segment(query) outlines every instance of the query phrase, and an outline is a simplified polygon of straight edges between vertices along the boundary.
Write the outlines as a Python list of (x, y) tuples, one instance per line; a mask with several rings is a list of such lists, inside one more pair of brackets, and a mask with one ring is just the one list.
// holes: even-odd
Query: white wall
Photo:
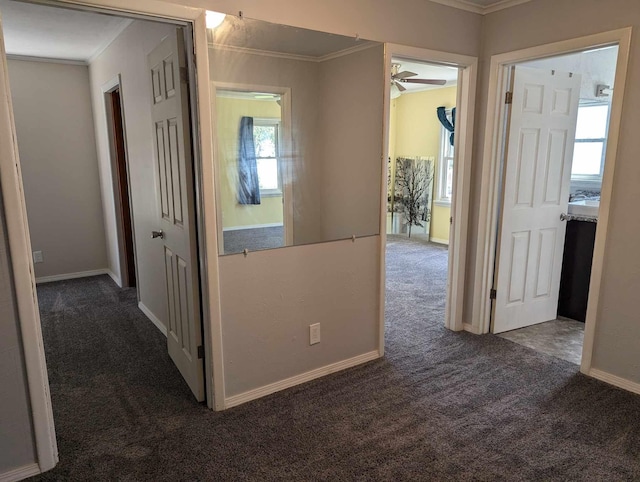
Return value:
[(37, 462), (32, 437), (32, 423), (29, 408), (26, 381), (26, 371), (18, 322), (17, 308), (14, 296), (5, 223), (4, 208), (0, 195), (0, 477), (6, 472)]
[(109, 268), (120, 278), (112, 169), (104, 97), (102, 87), (120, 74), (122, 81), (121, 95), (124, 113), (124, 127), (125, 131), (137, 265), (137, 279), (140, 301), (160, 320), (167, 320), (166, 291), (164, 281), (163, 244), (151, 239), (151, 231), (159, 229), (159, 212), (153, 144), (151, 109), (150, 77), (147, 70), (147, 56), (174, 27), (163, 24), (139, 21), (134, 21), (89, 67), (103, 201)]
[[(640, 4), (635, 0), (609, 0), (605, 2), (586, 2), (582, 0), (537, 0), (485, 16), (483, 46), (477, 115), (473, 170), (473, 183), (469, 237), (470, 246), (474, 247), (477, 241), (478, 215), (481, 181), (484, 118), (486, 118), (490, 59), (491, 55), (631, 26), (635, 29), (631, 44), (630, 58), (618, 150), (605, 259), (592, 364), (593, 368), (640, 384), (640, 324), (638, 320), (638, 294), (640, 290), (640, 254), (637, 249), (640, 238), (640, 219), (636, 211), (638, 196), (640, 137), (636, 132), (640, 119), (640, 91), (636, 87), (640, 82), (640, 37), (636, 34), (640, 26)], [(474, 276), (475, 252), (472, 248), (467, 264), (468, 281), (467, 290), (471, 289)], [(467, 299), (465, 305), (465, 319), (470, 322), (471, 299)]]
[(9, 60), (9, 68), (12, 96), (32, 247), (43, 252), (44, 263), (35, 265), (36, 278), (103, 269), (107, 267), (106, 247), (89, 84), (89, 72), (86, 66), (52, 63)]

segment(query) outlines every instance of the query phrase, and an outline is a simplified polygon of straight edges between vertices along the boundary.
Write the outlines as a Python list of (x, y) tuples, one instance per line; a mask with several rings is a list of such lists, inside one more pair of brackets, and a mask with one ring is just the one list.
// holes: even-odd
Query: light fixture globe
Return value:
[(218, 27), (222, 23), (226, 16), (226, 14), (218, 12), (206, 10), (206, 25), (207, 29), (214, 29)]

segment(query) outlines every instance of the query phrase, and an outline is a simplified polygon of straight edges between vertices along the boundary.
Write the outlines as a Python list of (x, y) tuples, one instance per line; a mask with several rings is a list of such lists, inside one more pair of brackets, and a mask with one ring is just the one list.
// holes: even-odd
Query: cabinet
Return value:
[(597, 222), (570, 220), (567, 224), (561, 278), (558, 308), (558, 315), (579, 321), (585, 322), (594, 245)]

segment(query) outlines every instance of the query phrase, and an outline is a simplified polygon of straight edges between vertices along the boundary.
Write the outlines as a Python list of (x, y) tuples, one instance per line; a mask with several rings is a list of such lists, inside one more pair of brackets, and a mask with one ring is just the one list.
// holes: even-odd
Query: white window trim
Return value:
[(597, 175), (571, 174), (571, 182), (589, 182), (594, 184), (601, 184), (604, 170), (607, 146), (608, 127), (611, 113), (611, 104), (607, 102), (587, 101), (589, 102), (581, 102), (579, 108), (599, 106), (607, 106), (607, 132), (605, 132), (605, 137), (601, 138), (579, 138), (574, 139), (574, 144), (590, 142), (601, 142), (603, 146), (600, 164), (600, 171)]
[[(281, 119), (277, 118), (264, 118), (254, 117), (253, 126), (276, 126), (276, 158), (278, 173), (278, 189), (261, 189), (260, 192), (261, 197), (275, 197), (283, 195), (282, 186), (282, 181), (280, 157), (281, 133)], [(264, 158), (256, 158), (260, 160)]]
[[(437, 171), (438, 171), (437, 194), (435, 201), (434, 200), (435, 205), (447, 207), (451, 207), (451, 198), (446, 196), (447, 170), (447, 165), (449, 160), (454, 160), (456, 156), (446, 156), (447, 145), (450, 141), (449, 140), (450, 133), (444, 126), (440, 125), (440, 141)], [(451, 118), (451, 109), (446, 109), (446, 114), (449, 119)]]

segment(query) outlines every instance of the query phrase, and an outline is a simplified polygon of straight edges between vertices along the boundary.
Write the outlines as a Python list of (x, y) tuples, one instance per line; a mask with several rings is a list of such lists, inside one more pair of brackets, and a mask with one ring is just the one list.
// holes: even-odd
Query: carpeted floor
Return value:
[(273, 226), (271, 227), (241, 229), (224, 231), (223, 235), (224, 241), (224, 254), (230, 254), (240, 253), (247, 249), (251, 251), (284, 247), (284, 226)]
[(60, 454), (59, 466), (40, 478), (47, 480), (117, 480), (306, 481), (615, 480), (640, 480), (640, 397), (577, 374), (577, 366), (497, 337), (448, 332), (443, 327), (443, 249), (393, 236), (388, 244), (387, 349), (385, 358), (281, 392), (218, 414), (192, 402), (190, 392), (168, 359), (162, 334), (137, 310), (133, 291), (117, 289), (107, 276), (42, 285), (38, 288)]

